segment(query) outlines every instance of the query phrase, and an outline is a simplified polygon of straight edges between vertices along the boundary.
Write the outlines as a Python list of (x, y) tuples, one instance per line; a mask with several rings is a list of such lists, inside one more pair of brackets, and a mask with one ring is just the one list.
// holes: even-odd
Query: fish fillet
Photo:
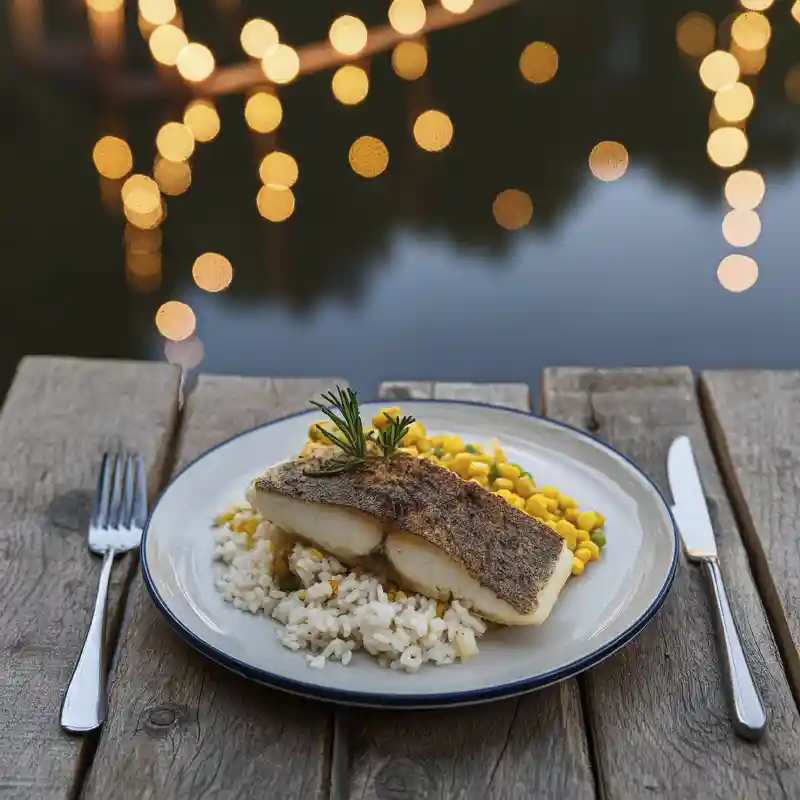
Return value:
[(327, 447), (313, 456), (291, 460), (272, 468), (250, 485), (247, 499), (267, 520), (335, 555), (351, 566), (370, 556), (383, 555), (402, 586), (435, 598), (469, 600), (477, 614), (505, 625), (538, 625), (548, 617), (570, 572), (573, 557), (564, 540), (552, 530), (485, 489), (427, 461), (403, 454), (367, 463), (365, 467), (347, 473), (320, 477), (307, 474), (319, 470), (335, 453)]

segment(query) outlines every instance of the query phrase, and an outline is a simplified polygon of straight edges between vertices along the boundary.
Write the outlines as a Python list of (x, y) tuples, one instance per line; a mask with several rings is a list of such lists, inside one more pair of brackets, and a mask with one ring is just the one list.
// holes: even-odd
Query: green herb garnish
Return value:
[(465, 451), (471, 454), (476, 454), (479, 452), (475, 446), (471, 444), (467, 444), (465, 447)]

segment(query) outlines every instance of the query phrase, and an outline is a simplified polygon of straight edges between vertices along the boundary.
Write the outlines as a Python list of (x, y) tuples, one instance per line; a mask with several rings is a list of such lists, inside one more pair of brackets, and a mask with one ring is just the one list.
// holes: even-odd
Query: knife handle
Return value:
[(766, 725), (766, 713), (747, 661), (731, 610), (717, 558), (705, 558), (702, 565), (711, 585), (714, 603), (715, 619), (722, 644), (725, 678), (733, 711), (733, 725), (737, 735), (749, 740), (758, 740), (764, 732)]

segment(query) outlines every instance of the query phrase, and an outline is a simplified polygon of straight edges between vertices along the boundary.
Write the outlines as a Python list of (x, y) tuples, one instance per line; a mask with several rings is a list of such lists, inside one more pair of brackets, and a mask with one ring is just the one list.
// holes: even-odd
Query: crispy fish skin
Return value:
[(386, 532), (397, 531), (416, 536), (440, 550), (520, 615), (531, 615), (536, 609), (539, 592), (557, 575), (556, 595), (570, 574), (563, 567), (567, 560), (565, 542), (551, 529), (475, 483), (465, 481), (450, 471), (413, 456), (397, 454), (387, 460), (377, 459), (356, 470), (336, 475), (318, 477), (307, 474), (323, 468), (334, 452), (327, 450), (311, 457), (298, 459), (278, 465), (252, 483), (250, 497), (258, 507), (258, 494), (277, 494), (300, 501), (344, 507), (370, 516), (382, 523)]

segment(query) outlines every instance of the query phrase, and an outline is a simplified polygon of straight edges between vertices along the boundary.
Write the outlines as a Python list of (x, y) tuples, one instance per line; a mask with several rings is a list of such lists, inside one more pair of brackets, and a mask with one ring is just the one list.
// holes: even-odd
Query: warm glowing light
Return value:
[(519, 68), (523, 77), (531, 83), (540, 84), (550, 81), (556, 74), (558, 67), (558, 54), (555, 48), (546, 42), (537, 41), (525, 46), (519, 60)]
[(213, 102), (206, 100), (195, 100), (188, 105), (184, 113), (183, 121), (196, 141), (205, 143), (214, 139), (220, 131), (220, 119)]
[(92, 11), (99, 13), (110, 13), (118, 10), (122, 7), (124, 0), (86, 0), (87, 7)]
[(712, 91), (717, 91), (736, 82), (740, 73), (739, 63), (731, 53), (718, 50), (711, 53), (704, 58), (699, 69), (700, 78), (704, 85)]
[(211, 50), (202, 44), (192, 42), (183, 47), (177, 57), (177, 68), (181, 76), (186, 80), (192, 82), (201, 82), (205, 80), (214, 72), (215, 60)]
[(746, 84), (738, 82), (720, 90), (714, 97), (714, 107), (721, 118), (729, 122), (739, 122), (747, 118), (753, 110), (754, 102), (754, 96), (752, 91)]
[(153, 25), (162, 25), (171, 22), (176, 15), (177, 9), (174, 0), (139, 0), (139, 11), (143, 19), (147, 22)]
[(250, 19), (243, 27), (240, 36), (240, 40), (243, 50), (252, 57), (261, 59), (273, 52), (279, 46), (279, 34), (277, 29), (272, 23), (260, 18)]
[(727, 201), (732, 208), (742, 210), (750, 210), (755, 208), (762, 202), (765, 192), (765, 181), (759, 173), (751, 170), (741, 170), (731, 174), (726, 181), (724, 192)]
[(223, 255), (212, 252), (207, 252), (198, 257), (195, 261), (192, 270), (193, 279), (199, 288), (209, 292), (218, 292), (224, 290), (230, 285), (233, 274), (231, 262)]
[(796, 104), (800, 103), (800, 64), (791, 67), (787, 73), (784, 82), (784, 87), (787, 97), (791, 102)]
[(724, 216), (722, 226), (723, 236), (728, 243), (735, 247), (747, 247), (753, 244), (759, 237), (761, 230), (761, 222), (757, 213), (752, 210), (742, 210), (734, 209)]
[(119, 179), (124, 177), (131, 171), (133, 164), (132, 155), (129, 145), (122, 139), (112, 136), (104, 136), (95, 144), (92, 155), (93, 161), (97, 170), (102, 176), (112, 179)]
[(427, 68), (428, 59), (426, 46), (419, 42), (405, 41), (398, 44), (394, 49), (392, 55), (392, 65), (396, 74), (403, 79), (411, 81), (416, 80), (424, 74)]
[(184, 370), (191, 370), (196, 368), (202, 361), (204, 357), (204, 346), (201, 340), (194, 335), (186, 339), (179, 341), (167, 340), (164, 345), (165, 356), (168, 362), (180, 367)]
[(731, 29), (731, 36), (734, 42), (743, 49), (752, 51), (764, 49), (770, 40), (771, 34), (771, 26), (766, 16), (757, 12), (748, 11), (741, 14), (734, 20)]
[(716, 35), (716, 27), (711, 18), (704, 14), (695, 12), (690, 12), (680, 19), (676, 27), (676, 39), (679, 49), (688, 55), (695, 57), (702, 57), (711, 52), (714, 46)]
[(741, 5), (745, 8), (754, 11), (762, 11), (766, 10), (772, 6), (774, 0), (740, 0)]
[(742, 254), (732, 254), (727, 256), (720, 262), (717, 272), (718, 279), (724, 288), (732, 292), (742, 292), (752, 287), (758, 279), (758, 266), (755, 260)]
[(168, 122), (158, 132), (156, 139), (156, 147), (161, 156), (169, 161), (180, 162), (187, 160), (193, 154), (195, 147), (195, 140), (190, 130), (186, 125), (176, 122)]
[(389, 160), (388, 148), (380, 139), (370, 136), (361, 136), (351, 146), (348, 157), (351, 168), (359, 175), (366, 178), (375, 178), (386, 170)]
[(595, 177), (606, 182), (617, 180), (625, 174), (629, 164), (629, 156), (626, 148), (621, 143), (614, 141), (602, 141), (594, 146), (589, 156), (589, 169)]
[(441, 0), (441, 4), (444, 8), (452, 13), (457, 14), (465, 13), (467, 11), (472, 7), (474, 0)]
[(498, 224), (509, 230), (514, 230), (524, 227), (530, 222), (533, 211), (533, 206), (530, 196), (524, 191), (513, 189), (508, 189), (499, 193), (493, 203), (492, 209), (494, 217)]
[(131, 225), (144, 230), (149, 230), (157, 228), (163, 221), (165, 217), (165, 206), (161, 203), (151, 211), (142, 213), (127, 205), (123, 205), (123, 211), (126, 218)]
[(262, 69), (267, 78), (277, 84), (287, 84), (296, 78), (299, 72), (300, 65), (298, 53), (290, 46), (283, 44), (279, 44), (272, 53), (268, 54), (262, 61)]
[(281, 222), (291, 216), (295, 208), (295, 199), (292, 190), (287, 187), (262, 186), (257, 196), (257, 206), (260, 214), (266, 219), (273, 222)]
[(288, 188), (294, 185), (298, 179), (299, 169), (296, 160), (290, 155), (284, 152), (276, 151), (265, 156), (259, 167), (259, 175), (264, 185), (275, 188)]
[(746, 134), (740, 129), (733, 127), (721, 127), (711, 133), (707, 143), (707, 151), (710, 158), (717, 165), (724, 168), (735, 166), (743, 161), (747, 153), (749, 145)]
[(136, 214), (145, 215), (151, 214), (160, 209), (161, 199), (160, 191), (155, 181), (150, 177), (139, 174), (134, 174), (127, 179), (121, 188), (121, 195), (125, 208), (130, 210)]
[(189, 189), (192, 179), (192, 173), (188, 162), (178, 162), (164, 158), (157, 158), (154, 168), (154, 177), (161, 191), (168, 195), (175, 196), (181, 195)]
[(176, 66), (180, 52), (188, 45), (188, 40), (183, 30), (175, 25), (161, 25), (154, 30), (150, 36), (148, 42), (151, 53), (156, 61), (167, 66)]
[(766, 63), (767, 55), (767, 49), (755, 50), (746, 50), (740, 47), (735, 42), (731, 42), (730, 51), (739, 63), (741, 74), (746, 75), (755, 75), (759, 73)]
[(366, 71), (356, 65), (344, 65), (335, 72), (332, 81), (332, 91), (337, 100), (346, 105), (356, 105), (365, 99), (369, 90), (369, 79)]
[(266, 92), (258, 92), (249, 97), (245, 105), (245, 118), (248, 125), (252, 130), (261, 133), (273, 132), (281, 123), (283, 115), (282, 105), (276, 96)]
[(417, 33), (425, 27), (426, 17), (426, 9), (422, 0), (393, 0), (390, 6), (388, 14), (390, 25), (399, 33), (406, 35), (412, 35)]
[(452, 140), (454, 128), (450, 118), (443, 112), (436, 110), (429, 110), (420, 114), (414, 123), (413, 134), (418, 145), (423, 149), (430, 152), (437, 152), (446, 148)]
[(153, 292), (160, 286), (162, 277), (161, 252), (127, 252), (125, 262), (127, 282), (131, 289), (138, 292)]
[(791, 13), (794, 19), (800, 24), (800, 0), (796, 0), (791, 9)]
[(124, 233), (124, 240), (127, 250), (131, 252), (156, 252), (160, 250), (163, 239), (163, 235), (161, 229), (143, 230), (129, 224), (127, 224)]
[(180, 341), (188, 338), (194, 333), (196, 326), (195, 314), (187, 304), (173, 300), (165, 303), (157, 310), (155, 320), (157, 329), (165, 338), (175, 341)]
[(368, 32), (364, 22), (357, 17), (346, 15), (338, 18), (332, 23), (329, 32), (329, 39), (334, 49), (340, 53), (347, 55), (354, 55), (360, 52), (367, 44)]

